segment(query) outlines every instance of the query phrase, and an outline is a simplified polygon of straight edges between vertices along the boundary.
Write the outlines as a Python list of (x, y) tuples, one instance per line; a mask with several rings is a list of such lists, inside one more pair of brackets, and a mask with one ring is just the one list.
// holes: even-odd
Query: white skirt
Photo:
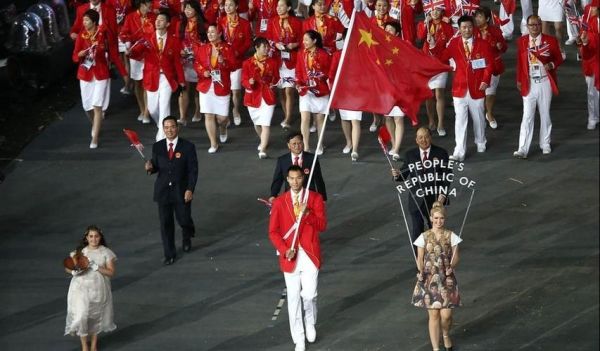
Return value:
[(362, 119), (362, 111), (355, 111), (339, 109), (339, 111), (341, 119), (346, 121), (355, 120), (361, 121)]
[(436, 75), (429, 80), (428, 85), (429, 89), (433, 89), (446, 88), (448, 75), (448, 72), (443, 72)]
[(304, 96), (300, 96), (299, 103), (299, 108), (300, 112), (307, 112), (321, 114), (328, 114), (327, 108), (327, 104), (329, 99), (329, 95), (324, 96), (320, 97), (316, 97), (312, 92), (307, 92)]
[(387, 114), (384, 116), (393, 117), (404, 117), (405, 115), (401, 109), (397, 106), (394, 106), (391, 111)]
[(555, 22), (562, 22), (564, 17), (564, 11), (562, 7), (562, 0), (539, 0), (538, 14), (542, 21)]
[(186, 63), (183, 67), (184, 69), (184, 73), (185, 81), (188, 82), (198, 83), (198, 78), (197, 73), (193, 67), (193, 63)]
[(251, 118), (254, 124), (258, 126), (270, 126), (272, 117), (274, 112), (275, 105), (268, 105), (263, 98), (261, 100), (261, 104), (258, 108), (247, 106)]
[[(295, 78), (295, 69), (288, 69), (283, 62), (279, 69), (279, 71), (281, 79), (278, 83), (278, 88), (282, 89), (285, 88), (294, 87), (294, 85), (293, 81)], [(283, 80), (286, 79), (291, 81), (285, 81)]]
[(217, 96), (214, 92), (214, 83), (212, 83), (207, 93), (199, 92), (200, 110), (201, 113), (209, 114), (213, 114), (221, 116), (229, 116), (229, 107), (230, 99), (229, 95), (223, 96)]
[(118, 52), (120, 53), (124, 53), (127, 49), (127, 47), (125, 43), (123, 43), (119, 38), (118, 41)]
[(242, 70), (241, 68), (237, 70), (230, 73), (231, 87), (230, 89), (233, 90), (240, 90), (241, 88), (241, 78)]
[(80, 85), (82, 104), (84, 110), (87, 111), (93, 110), (94, 107), (102, 107), (104, 111), (109, 106), (106, 106), (108, 101), (107, 92), (109, 88), (109, 79), (97, 80), (95, 78), (89, 82), (80, 80)]
[(490, 83), (490, 86), (485, 90), (485, 94), (488, 95), (496, 95), (497, 88), (499, 83), (500, 76), (494, 75), (492, 75)]
[(132, 59), (130, 59), (130, 78), (133, 80), (139, 81), (143, 79), (143, 77), (144, 61), (140, 61)]

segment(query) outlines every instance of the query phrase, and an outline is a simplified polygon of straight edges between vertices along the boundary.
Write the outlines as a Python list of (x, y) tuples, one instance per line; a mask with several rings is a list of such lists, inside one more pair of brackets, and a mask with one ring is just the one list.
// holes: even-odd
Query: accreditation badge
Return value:
[(479, 59), (471, 60), (471, 63), (472, 69), (476, 70), (477, 69), (482, 69), (486, 68), (486, 62), (484, 58)]
[(268, 19), (264, 19), (263, 17), (260, 22), (260, 32), (266, 32), (267, 30), (268, 23)]
[(217, 70), (211, 70), (210, 72), (211, 78), (213, 82), (221, 82), (221, 74), (220, 70), (216, 69)]
[(91, 67), (95, 65), (94, 59), (93, 59), (90, 57), (86, 57), (82, 63), (81, 65), (87, 70), (91, 69)]
[(399, 20), (400, 16), (400, 9), (395, 7), (392, 7), (389, 12), (390, 17), (394, 18), (395, 20)]
[(286, 51), (281, 51), (281, 56), (282, 60), (290, 60), (291, 56), (290, 52)]
[(542, 72), (541, 65), (538, 63), (532, 63), (534, 64), (530, 64), (530, 77), (533, 79), (540, 79), (542, 76)]

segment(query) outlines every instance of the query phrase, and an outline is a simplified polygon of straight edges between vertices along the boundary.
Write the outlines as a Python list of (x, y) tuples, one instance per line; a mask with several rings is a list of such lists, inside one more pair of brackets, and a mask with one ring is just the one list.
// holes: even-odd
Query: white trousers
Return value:
[(521, 26), (520, 24), (521, 30), (521, 35), (525, 35), (529, 34), (527, 26), (527, 18), (531, 15), (533, 14), (532, 0), (522, 0), (520, 1), (522, 13)]
[(530, 90), (528, 95), (523, 98), (523, 116), (520, 131), (518, 151), (527, 155), (531, 144), (534, 130), (534, 122), (536, 105), (539, 112), (540, 118), (540, 125), (539, 142), (540, 148), (549, 147), (552, 125), (550, 117), (550, 106), (552, 98), (552, 88), (549, 80), (547, 77), (536, 83), (533, 79), (530, 82)]
[(463, 157), (466, 152), (466, 138), (469, 113), (471, 116), (474, 135), (474, 142), (479, 146), (486, 146), (485, 129), (485, 113), (484, 98), (476, 99), (471, 98), (469, 91), (463, 98), (453, 97), (453, 101), (455, 113), (455, 142), (456, 144), (453, 155)]
[(507, 38), (512, 37), (514, 30), (513, 14), (509, 15), (508, 15), (505, 10), (503, 5), (501, 3), (499, 15), (500, 20), (502, 20), (509, 19), (508, 23), (505, 24), (501, 26), (501, 30), (504, 37)]
[(599, 123), (599, 103), (600, 97), (599, 92), (596, 88), (594, 84), (595, 76), (586, 76), (585, 79), (587, 87), (587, 93), (588, 115), (588, 123)]
[(318, 275), (319, 271), (303, 249), (299, 249), (297, 254), (298, 256), (295, 271), (291, 273), (284, 272), (284, 276), (287, 290), (288, 310), (290, 329), (293, 340), (295, 344), (299, 342), (304, 341), (305, 337), (302, 314), (302, 306), (304, 310), (304, 323), (313, 325), (316, 323), (317, 315), (317, 293)]
[(147, 107), (150, 114), (154, 121), (156, 122), (158, 129), (156, 136), (156, 141), (158, 141), (165, 138), (162, 125), (162, 120), (166, 117), (170, 115), (171, 111), (170, 103), (172, 92), (171, 87), (165, 75), (161, 73), (158, 88), (155, 92), (147, 91)]

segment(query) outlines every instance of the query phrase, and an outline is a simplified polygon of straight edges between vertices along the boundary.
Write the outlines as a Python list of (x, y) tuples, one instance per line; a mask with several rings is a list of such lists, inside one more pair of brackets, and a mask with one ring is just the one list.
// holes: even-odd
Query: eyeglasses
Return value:
[(534, 27), (541, 26), (541, 23), (535, 23), (531, 24), (527, 24), (528, 27)]

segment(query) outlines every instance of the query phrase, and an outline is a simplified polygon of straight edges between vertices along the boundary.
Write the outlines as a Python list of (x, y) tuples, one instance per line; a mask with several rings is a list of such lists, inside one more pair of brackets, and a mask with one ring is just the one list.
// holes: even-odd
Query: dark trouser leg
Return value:
[(186, 203), (182, 202), (176, 202), (174, 205), (176, 219), (182, 229), (182, 237), (184, 244), (190, 241), (193, 236), (194, 238), (195, 231), (195, 227), (193, 221), (191, 217), (191, 202)]
[(159, 214), (161, 230), (161, 234), (164, 251), (165, 258), (176, 258), (176, 252), (174, 240), (174, 224), (173, 209), (173, 204), (167, 203), (158, 203)]

